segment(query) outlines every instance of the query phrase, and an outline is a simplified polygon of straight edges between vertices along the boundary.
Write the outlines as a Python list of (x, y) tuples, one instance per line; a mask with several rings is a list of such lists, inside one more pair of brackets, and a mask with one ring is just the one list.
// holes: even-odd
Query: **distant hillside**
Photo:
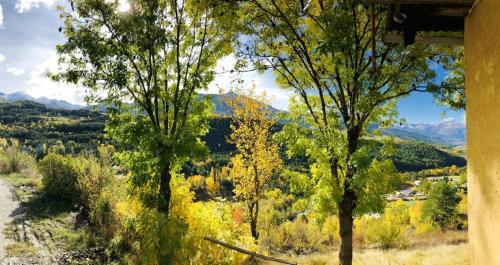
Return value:
[(0, 103), (0, 138), (13, 138), (18, 139), (27, 147), (40, 154), (46, 151), (50, 146), (58, 144), (58, 141), (64, 144), (68, 152), (73, 153), (78, 153), (84, 150), (94, 150), (100, 143), (104, 141), (103, 132), (104, 126), (107, 116), (100, 113), (82, 109), (76, 110), (55, 109), (46, 107), (45, 105), (31, 101), (17, 101), (12, 103), (8, 102)]
[[(407, 140), (411, 140), (448, 147), (455, 147), (465, 145), (465, 125), (451, 120), (440, 123), (430, 124), (418, 123), (420, 124), (407, 124), (395, 126), (381, 130), (382, 134), (394, 136), (401, 139)], [(0, 93), (0, 102), (13, 102), (21, 100), (30, 100), (44, 105), (49, 108), (58, 109), (75, 110), (79, 109), (96, 110), (102, 112), (106, 112), (106, 105), (94, 106), (84, 106), (71, 104), (63, 100), (49, 99), (44, 97), (38, 98), (33, 98), (28, 95), (20, 92), (10, 94)], [(199, 99), (209, 97), (214, 105), (213, 114), (225, 115), (230, 114), (230, 109), (219, 94), (200, 94)], [(270, 106), (268, 107), (272, 113), (278, 113), (282, 111)], [(378, 125), (374, 124), (369, 127), (369, 130), (377, 129)]]
[[(49, 108), (71, 110), (86, 109), (91, 111), (96, 110), (102, 112), (106, 112), (106, 107), (104, 104), (99, 106), (89, 106), (79, 105), (73, 104), (63, 100), (51, 99), (44, 97), (34, 98), (22, 92), (9, 93), (4, 93), (0, 92), (0, 102), (32, 101), (38, 103), (42, 104)], [(200, 94), (198, 98), (202, 99), (209, 96), (211, 100), (214, 105), (213, 113), (218, 114), (225, 115), (230, 114), (230, 108), (224, 101), (221, 95), (217, 94)], [(271, 106), (269, 106), (270, 112), (276, 113), (281, 111)], [(231, 96), (228, 92), (225, 96)]]
[[(393, 161), (396, 168), (400, 171), (418, 171), (433, 168), (440, 168), (452, 165), (455, 165), (461, 167), (466, 166), (467, 162), (465, 158), (443, 150), (432, 145), (420, 142), (410, 141), (403, 141), (396, 144), (396, 151), (393, 157)], [(364, 143), (370, 145), (373, 156), (378, 157), (381, 144), (380, 142), (373, 140), (365, 140)]]
[[(223, 97), (219, 94), (199, 94), (198, 97), (201, 100), (207, 97), (209, 97), (214, 107), (212, 111), (213, 114), (222, 115), (229, 115), (231, 110), (228, 104), (224, 101)], [(85, 107), (86, 109), (93, 110), (97, 110), (101, 112), (106, 112), (107, 108), (107, 106), (103, 104), (102, 105), (96, 106), (89, 106)], [(269, 105), (268, 107), (271, 112), (272, 113), (276, 113), (281, 112), (281, 111)], [(223, 96), (227, 96), (231, 97), (231, 94), (228, 93)]]
[(46, 107), (56, 109), (75, 110), (84, 108), (86, 106), (72, 104), (68, 102), (63, 100), (51, 99), (44, 97), (34, 98), (22, 92), (17, 92), (9, 94), (0, 92), (0, 97), (1, 101), (6, 102), (27, 101), (31, 101), (42, 104)]
[[(416, 171), (433, 168), (439, 168), (454, 165), (461, 167), (466, 165), (466, 159), (458, 155), (450, 153), (430, 144), (408, 140), (396, 143), (396, 152), (393, 159), (395, 165), (398, 170), (403, 172), (410, 171)], [(234, 146), (227, 144), (225, 140), (231, 132), (229, 126), (231, 120), (227, 117), (215, 117), (210, 122), (211, 130), (204, 138), (210, 150), (214, 153), (218, 153), (231, 152), (235, 150)], [(364, 140), (363, 144), (369, 145), (373, 156), (377, 158), (381, 145), (380, 141), (373, 140)]]
[[(16, 138), (20, 140), (28, 147), (39, 153), (60, 141), (65, 145), (68, 152), (78, 153), (84, 150), (95, 150), (99, 143), (105, 141), (103, 136), (104, 124), (107, 119), (107, 115), (99, 112), (84, 109), (74, 110), (55, 109), (49, 108), (42, 104), (30, 101), (0, 102), (0, 137), (9, 138)], [(432, 168), (436, 168), (453, 165), (464, 166), (466, 162), (461, 156), (452, 154), (432, 145), (413, 141), (403, 141), (398, 144), (398, 150), (394, 158), (394, 162), (397, 168), (402, 171), (414, 171)], [(212, 154), (222, 154), (234, 151), (234, 146), (227, 144), (226, 139), (230, 133), (230, 118), (223, 115), (215, 115), (210, 121), (210, 132), (203, 137)], [(365, 140), (374, 142), (373, 153), (376, 157), (380, 143), (374, 140)], [(227, 112), (222, 108), (217, 111), (223, 114)], [(461, 154), (454, 148), (453, 153)]]
[[(233, 95), (228, 92), (223, 96), (219, 94), (200, 94), (198, 98), (202, 99), (206, 97), (209, 97), (211, 101), (215, 108), (211, 111), (215, 114), (223, 115), (227, 115), (230, 114), (230, 110), (231, 110), (228, 104), (224, 101), (223, 97), (232, 97)], [(272, 113), (275, 113), (284, 112), (269, 105), (268, 106), (268, 110)]]
[[(391, 135), (403, 139), (412, 140), (450, 147), (463, 146), (466, 142), (466, 138), (465, 124), (457, 122), (453, 120), (449, 120), (440, 123), (430, 124), (419, 123), (417, 124), (409, 124), (399, 125), (381, 130), (382, 134), (387, 135)], [(370, 130), (377, 129), (377, 125), (370, 126)]]

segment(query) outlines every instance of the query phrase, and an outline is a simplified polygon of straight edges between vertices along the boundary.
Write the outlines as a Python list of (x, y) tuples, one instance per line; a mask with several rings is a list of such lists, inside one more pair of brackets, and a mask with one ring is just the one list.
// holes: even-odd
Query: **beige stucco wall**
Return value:
[(467, 100), (466, 120), (467, 132), (468, 182), (469, 224), (469, 240), (471, 265), (500, 265), (500, 259), (500, 0), (479, 0), (466, 20), (465, 31), (466, 96)]

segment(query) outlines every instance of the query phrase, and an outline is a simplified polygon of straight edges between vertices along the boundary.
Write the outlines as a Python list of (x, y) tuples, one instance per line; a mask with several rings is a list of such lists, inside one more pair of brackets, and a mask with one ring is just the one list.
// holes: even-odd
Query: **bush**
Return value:
[(458, 189), (450, 182), (445, 179), (434, 184), (431, 189), (428, 196), (427, 200), (424, 204), (423, 211), (424, 216), (437, 224), (441, 227), (451, 227), (455, 224), (457, 211), (456, 210), (457, 206), (461, 199), (457, 193)]
[(386, 249), (396, 247), (402, 248), (406, 246), (408, 241), (407, 237), (409, 229), (410, 216), (408, 212), (408, 206), (402, 201), (397, 201), (386, 208), (385, 213), (379, 218), (371, 218), (367, 225), (366, 236), (368, 242), (379, 244), (382, 248)]
[(2, 138), (0, 145), (0, 173), (4, 174), (17, 173), (21, 173), (21, 172), (33, 175), (35, 173), (34, 166), (35, 163), (33, 158), (27, 154), (21, 151), (18, 140), (12, 140), (8, 141)]
[(414, 205), (410, 207), (409, 211), (410, 217), (410, 224), (414, 227), (415, 235), (419, 235), (433, 233), (440, 229), (437, 225), (427, 218), (426, 219), (423, 215), (423, 207), (424, 203), (421, 201), (417, 201)]
[(112, 156), (115, 149), (109, 145), (101, 145), (98, 149), (98, 155), (96, 156), (91, 155), (85, 156), (81, 156), (76, 159), (80, 166), (82, 171), (77, 180), (77, 188), (79, 197), (78, 202), (81, 206), (89, 212), (91, 220), (92, 221), (97, 213), (99, 207), (105, 207), (102, 201), (99, 200), (101, 193), (109, 186), (113, 183), (115, 176), (115, 172), (112, 166), (113, 165)]
[(67, 157), (57, 154), (49, 154), (39, 162), (39, 169), (43, 177), (42, 176), (43, 191), (45, 195), (56, 198), (75, 202), (79, 199), (77, 191), (77, 182), (81, 172), (81, 167), (76, 159), (71, 157)]
[(466, 194), (462, 194), (460, 203), (457, 205), (457, 209), (458, 221), (457, 228), (462, 229), (467, 229), (468, 227), (468, 201), (467, 196)]
[(325, 221), (324, 222), (322, 231), (326, 236), (330, 244), (338, 243), (340, 238), (339, 233), (340, 230), (339, 225), (338, 217), (333, 215), (328, 217), (327, 217)]
[[(244, 255), (204, 240), (205, 235), (232, 244), (242, 246), (236, 242), (249, 242), (250, 235), (245, 234), (246, 228), (235, 229), (231, 214), (231, 209), (228, 204), (217, 202), (193, 202), (193, 195), (189, 190), (190, 184), (175, 176), (172, 180), (172, 206), (170, 216), (166, 217), (163, 213), (159, 213), (156, 208), (147, 207), (138, 197), (133, 195), (129, 196), (125, 193), (125, 181), (117, 180), (104, 189), (100, 195), (96, 214), (101, 234), (107, 242), (111, 242), (110, 248), (120, 259), (120, 264), (207, 264), (222, 265), (239, 264)], [(255, 246), (248, 245), (242, 247), (255, 250)]]
[(278, 254), (283, 253), (304, 254), (308, 254), (319, 251), (324, 243), (328, 241), (328, 237), (323, 234), (317, 225), (313, 222), (308, 222), (303, 218), (298, 217), (295, 221), (287, 221), (277, 227), (265, 237), (260, 237), (261, 244), (273, 253), (277, 253)]

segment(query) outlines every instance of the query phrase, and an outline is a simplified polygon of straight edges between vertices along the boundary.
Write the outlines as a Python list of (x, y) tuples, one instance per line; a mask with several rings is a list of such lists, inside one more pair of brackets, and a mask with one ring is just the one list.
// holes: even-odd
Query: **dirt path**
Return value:
[(0, 261), (4, 257), (5, 253), (5, 247), (11, 242), (4, 236), (4, 229), (6, 228), (6, 224), (14, 220), (14, 216), (15, 211), (19, 206), (19, 202), (14, 199), (11, 192), (9, 188), (9, 184), (4, 180), (0, 178)]

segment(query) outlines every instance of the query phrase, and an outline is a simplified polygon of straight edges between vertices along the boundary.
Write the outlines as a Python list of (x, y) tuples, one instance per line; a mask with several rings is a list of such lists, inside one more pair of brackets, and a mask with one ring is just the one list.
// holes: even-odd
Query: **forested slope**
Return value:
[[(0, 103), (0, 138), (17, 138), (30, 150), (35, 153), (41, 154), (48, 151), (51, 146), (63, 145), (67, 153), (78, 153), (84, 150), (94, 150), (104, 139), (104, 124), (107, 118), (106, 114), (83, 109), (77, 110), (69, 110), (48, 108), (41, 104), (30, 101), (17, 101), (19, 102)], [(415, 171), (432, 168), (438, 168), (452, 165), (465, 166), (466, 160), (459, 156), (451, 154), (429, 144), (411, 141), (402, 141), (397, 144), (397, 150), (394, 156), (394, 162), (399, 171)], [(215, 115), (210, 122), (211, 131), (203, 137), (213, 156), (224, 161), (225, 154), (234, 151), (234, 147), (225, 141), (230, 132), (230, 120), (227, 116)], [(373, 147), (372, 154), (376, 156), (380, 143), (374, 140), (365, 140)]]

